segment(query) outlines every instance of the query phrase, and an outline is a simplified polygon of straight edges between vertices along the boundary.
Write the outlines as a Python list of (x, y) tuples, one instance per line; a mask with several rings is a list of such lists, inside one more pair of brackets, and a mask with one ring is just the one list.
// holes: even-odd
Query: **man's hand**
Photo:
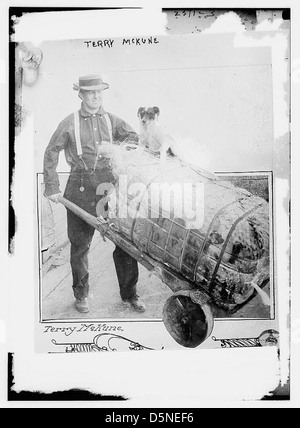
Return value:
[(56, 193), (58, 194), (54, 194), (46, 197), (49, 199), (49, 200), (55, 203), (59, 203), (59, 201), (58, 197), (61, 196), (61, 193)]

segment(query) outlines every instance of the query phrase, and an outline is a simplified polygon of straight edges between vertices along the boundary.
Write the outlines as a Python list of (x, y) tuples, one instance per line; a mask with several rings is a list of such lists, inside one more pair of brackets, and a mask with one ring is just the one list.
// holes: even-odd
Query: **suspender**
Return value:
[[(81, 157), (82, 155), (82, 147), (80, 135), (80, 130), (79, 115), (79, 111), (75, 111), (77, 112), (74, 112), (74, 125), (75, 137), (77, 152), (78, 156)], [(112, 126), (111, 121), (108, 114), (106, 113), (103, 115), (104, 117), (107, 125), (110, 141), (111, 144), (113, 142), (112, 133)]]
[(79, 111), (75, 111), (77, 112), (74, 112), (74, 125), (75, 137), (77, 152), (78, 156), (81, 157), (82, 155), (82, 148), (80, 136), (80, 132), (79, 117)]
[(106, 113), (105, 112), (104, 117), (106, 121), (107, 126), (109, 134), (110, 141), (111, 145), (113, 141), (112, 134), (112, 126), (111, 121), (108, 114)]

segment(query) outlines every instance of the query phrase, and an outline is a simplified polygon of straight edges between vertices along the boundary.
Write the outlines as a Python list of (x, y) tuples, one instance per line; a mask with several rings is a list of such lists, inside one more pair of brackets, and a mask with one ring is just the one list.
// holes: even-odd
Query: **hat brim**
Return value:
[(73, 84), (73, 89), (76, 90), (105, 90), (109, 88), (109, 86), (108, 84), (103, 82), (101, 85), (87, 86), (80, 86), (74, 83)]

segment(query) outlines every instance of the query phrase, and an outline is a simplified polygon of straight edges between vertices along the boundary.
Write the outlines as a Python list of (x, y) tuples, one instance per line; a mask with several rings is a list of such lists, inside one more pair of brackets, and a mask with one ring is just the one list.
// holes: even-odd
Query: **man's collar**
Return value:
[[(93, 114), (88, 112), (87, 112), (84, 107), (82, 102), (80, 112), (82, 116), (87, 117), (91, 116)], [(100, 106), (98, 110), (95, 114), (102, 115), (106, 113), (106, 112), (102, 106)]]

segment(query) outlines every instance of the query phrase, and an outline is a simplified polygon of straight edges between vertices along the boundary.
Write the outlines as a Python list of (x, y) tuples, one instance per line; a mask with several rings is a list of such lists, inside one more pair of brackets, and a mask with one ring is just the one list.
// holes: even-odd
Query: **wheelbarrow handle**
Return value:
[(58, 201), (61, 203), (68, 209), (81, 218), (94, 228), (103, 232), (105, 231), (105, 223), (103, 223), (96, 217), (88, 213), (84, 210), (75, 204), (64, 197), (60, 195), (58, 197)]

